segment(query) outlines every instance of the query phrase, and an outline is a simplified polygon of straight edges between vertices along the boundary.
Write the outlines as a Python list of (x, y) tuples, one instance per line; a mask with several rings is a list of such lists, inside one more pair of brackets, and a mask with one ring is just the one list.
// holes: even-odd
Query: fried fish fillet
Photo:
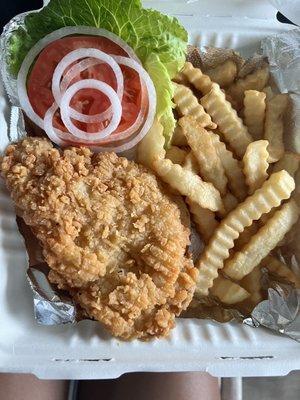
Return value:
[(145, 339), (167, 335), (174, 324), (174, 320), (189, 304), (193, 295), (197, 273), (187, 252), (190, 232), (180, 208), (153, 174), (143, 167), (113, 153), (94, 154), (87, 148), (71, 148), (61, 151), (53, 147), (49, 140), (38, 138), (27, 138), (16, 144), (9, 146), (1, 164), (2, 173), (21, 216), (42, 244), (44, 257), (50, 268), (49, 279), (59, 287), (68, 290), (89, 316), (100, 321), (115, 335), (124, 339), (139, 338)]

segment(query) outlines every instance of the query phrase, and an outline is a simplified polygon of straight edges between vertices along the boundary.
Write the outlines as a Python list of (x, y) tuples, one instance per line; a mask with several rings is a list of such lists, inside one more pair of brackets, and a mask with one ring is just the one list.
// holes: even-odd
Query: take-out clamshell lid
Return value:
[(241, 19), (243, 18), (274, 19), (276, 12), (275, 7), (271, 5), (269, 1), (255, 0), (225, 0), (227, 1), (217, 0), (212, 1), (210, 0), (164, 0), (158, 1), (155, 0), (151, 1), (143, 1), (143, 5), (146, 7), (153, 8), (172, 15), (185, 15), (187, 16), (192, 15), (200, 17), (219, 17), (225, 19), (237, 17)]
[[(274, 8), (269, 3), (279, 3), (292, 2), (297, 3), (297, 0), (273, 0), (268, 1), (256, 0), (225, 0), (227, 1), (219, 0), (154, 0), (142, 1), (144, 7), (156, 9), (171, 15), (176, 14), (184, 14), (189, 15), (192, 13), (201, 16), (208, 16), (232, 17), (236, 16), (254, 18), (274, 18)], [(44, 0), (42, 4), (47, 5), (49, 0)]]
[[(28, 287), (24, 274), (26, 265), (24, 248), (15, 227), (13, 209), (6, 192), (0, 190), (1, 206), (10, 203), (9, 212), (0, 213), (0, 296), (1, 300), (0, 333), (0, 370), (4, 372), (25, 372), (32, 373), (43, 379), (94, 379), (115, 378), (124, 373), (139, 371), (205, 371), (214, 376), (224, 377), (251, 376), (280, 376), (300, 368), (299, 344), (282, 335), (275, 335), (268, 329), (251, 329), (244, 325), (233, 323), (219, 324), (209, 320), (178, 320), (175, 328), (168, 339), (144, 343), (140, 342), (122, 343), (104, 333), (99, 324), (84, 320), (78, 324), (49, 327), (36, 326), (32, 314), (32, 294)], [(243, 23), (239, 17), (201, 17), (201, 24), (197, 16), (178, 16), (189, 31), (191, 44), (235, 48), (245, 56), (251, 56), (259, 47), (260, 40), (264, 37), (291, 29), (290, 25), (280, 23), (275, 19), (276, 9), (265, 0), (239, 0), (239, 5), (246, 4), (253, 9), (266, 8), (265, 19), (244, 18)], [(3, 97), (0, 83), (0, 123), (3, 132), (0, 136), (0, 152), (7, 143), (5, 120), (8, 124), (10, 107)], [(172, 14), (172, 0), (157, 2), (152, 0), (147, 2), (155, 7), (158, 2), (162, 10), (164, 2), (165, 12)], [(231, 1), (223, 1), (220, 15)], [(14, 225), (13, 231), (7, 229), (7, 220)], [(185, 0), (180, 0), (183, 9), (187, 9)], [(14, 247), (5, 248), (5, 242)], [(226, 30), (222, 28), (226, 22)], [(10, 240), (13, 233), (14, 241)], [(209, 2), (201, 1), (204, 5)]]

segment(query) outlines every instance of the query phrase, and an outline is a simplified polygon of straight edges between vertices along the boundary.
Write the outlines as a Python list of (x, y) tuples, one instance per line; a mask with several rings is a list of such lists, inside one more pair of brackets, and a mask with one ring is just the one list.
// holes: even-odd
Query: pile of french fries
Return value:
[(174, 80), (174, 102), (178, 118), (170, 149), (164, 149), (163, 127), (157, 120), (150, 131), (140, 144), (138, 150), (138, 161), (152, 169), (166, 183), (185, 198), (196, 227), (205, 247), (196, 264), (199, 270), (196, 297), (209, 296), (227, 305), (246, 305), (250, 311), (264, 296), (261, 284), (262, 268), (266, 268), (273, 274), (299, 287), (300, 281), (288, 266), (274, 256), (273, 250), (287, 241), (287, 232), (291, 234), (299, 216), (295, 182), (300, 181), (299, 167), (300, 155), (285, 151), (283, 139), (284, 131), (284, 114), (288, 108), (288, 94), (275, 94), (269, 85), (269, 70), (266, 65), (243, 78), (238, 78), (238, 67), (232, 59), (212, 69), (203, 72), (188, 62)]

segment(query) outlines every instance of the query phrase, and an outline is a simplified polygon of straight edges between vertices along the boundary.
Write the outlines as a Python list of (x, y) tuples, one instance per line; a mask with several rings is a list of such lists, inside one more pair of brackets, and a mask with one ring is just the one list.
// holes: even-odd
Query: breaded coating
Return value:
[(197, 273), (187, 253), (190, 231), (178, 205), (166, 191), (154, 175), (145, 168), (113, 153), (92, 154), (88, 148), (71, 148), (61, 151), (53, 147), (49, 140), (38, 138), (27, 138), (16, 144), (8, 147), (0, 168), (20, 214), (42, 244), (44, 257), (50, 268), (49, 279), (59, 287), (68, 290), (89, 316), (100, 321), (115, 335), (124, 339), (139, 338), (145, 339), (167, 335), (174, 324), (175, 317), (189, 305), (193, 295)]

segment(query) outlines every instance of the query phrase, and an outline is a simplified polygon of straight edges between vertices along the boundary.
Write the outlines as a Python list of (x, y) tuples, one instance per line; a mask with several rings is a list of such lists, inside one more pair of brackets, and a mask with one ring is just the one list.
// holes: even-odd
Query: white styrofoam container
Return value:
[[(27, 263), (24, 245), (16, 226), (13, 206), (3, 185), (0, 180), (0, 372), (30, 372), (41, 378), (79, 379), (88, 378), (113, 378), (130, 371), (206, 371), (215, 376), (260, 376), (283, 375), (295, 369), (300, 369), (300, 347), (299, 343), (261, 328), (257, 329), (233, 323), (217, 324), (210, 321), (189, 319), (177, 321), (177, 325), (169, 338), (145, 343), (137, 341), (126, 343), (116, 340), (104, 331), (98, 323), (87, 320), (75, 325), (50, 327), (38, 326), (34, 320), (32, 308), (32, 295), (25, 278)], [(177, 16), (190, 32), (190, 43), (200, 46), (205, 45), (235, 48), (247, 56), (258, 50), (260, 41), (263, 37), (289, 29), (291, 26), (279, 24), (275, 19), (276, 10), (264, 0), (202, 1), (187, 3), (183, 1), (150, 1), (152, 7)], [(0, 148), (3, 143), (7, 117), (7, 108), (3, 93), (0, 92)]]

